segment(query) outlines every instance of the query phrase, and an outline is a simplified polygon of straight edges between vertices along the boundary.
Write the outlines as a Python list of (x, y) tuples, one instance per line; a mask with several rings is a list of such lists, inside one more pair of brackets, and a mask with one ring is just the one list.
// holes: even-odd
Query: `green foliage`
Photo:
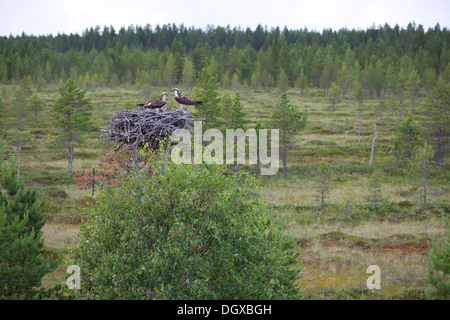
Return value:
[(221, 102), (222, 116), (226, 128), (230, 128), (231, 126), (232, 108), (233, 104), (233, 100), (229, 91), (227, 90), (226, 89), (221, 98)]
[(46, 220), (46, 216), (43, 210), (44, 203), (37, 198), (36, 189), (25, 188), (23, 182), (16, 179), (14, 162), (7, 168), (2, 168), (2, 174), (0, 182), (6, 193), (0, 190), (0, 297), (4, 299), (27, 299), (34, 298), (41, 292), (38, 288), (44, 275), (54, 270), (58, 265), (59, 259), (54, 260), (52, 256), (46, 257), (43, 245), (42, 232), (41, 230)]
[(424, 192), (424, 204), (428, 203), (427, 202), (427, 178), (434, 169), (431, 162), (434, 157), (434, 152), (431, 146), (425, 142), (423, 146), (419, 148), (414, 158), (410, 160), (406, 169), (406, 172), (414, 179), (416, 187), (422, 187)]
[(240, 128), (244, 130), (246, 129), (245, 126), (245, 118), (246, 114), (243, 110), (243, 107), (241, 102), (241, 98), (239, 92), (236, 92), (234, 100), (231, 109), (230, 129), (236, 129)]
[(220, 98), (218, 98), (218, 91), (219, 83), (217, 80), (217, 76), (213, 76), (208, 68), (203, 68), (198, 74), (198, 78), (197, 80), (199, 88), (195, 88), (196, 100), (203, 102), (201, 105), (196, 107), (197, 112), (195, 114), (199, 117), (205, 119), (204, 124), (204, 129), (213, 128), (219, 126), (219, 119), (221, 112)]
[(0, 140), (3, 136), (3, 125), (4, 127), (2, 120), (4, 113), (4, 105), (3, 96), (3, 92), (0, 88)]
[(257, 182), (247, 174), (239, 173), (229, 176), (224, 166), (184, 165), (164, 164), (164, 161), (155, 161), (152, 165), (154, 174), (151, 179), (142, 175), (133, 175), (118, 187), (105, 186), (97, 197), (89, 221), (82, 226), (80, 247), (75, 252), (84, 275), (81, 284), (81, 294), (88, 298), (99, 299), (284, 299), (295, 298), (298, 289), (294, 283), (298, 276), (299, 268), (292, 269), (292, 264), (297, 262), (298, 246), (283, 235), (272, 223), (271, 214), (255, 194)]
[(393, 142), (394, 146), (393, 150), (396, 157), (399, 161), (411, 160), (416, 150), (421, 143), (420, 134), (419, 130), (415, 124), (411, 113), (409, 113), (407, 118), (399, 124), (396, 130), (396, 135)]
[(355, 99), (358, 103), (358, 107), (360, 110), (363, 104), (364, 98), (364, 92), (361, 85), (358, 83), (356, 87), (356, 89), (354, 93), (354, 97)]
[(364, 196), (364, 200), (369, 204), (371, 209), (374, 210), (378, 210), (386, 203), (386, 199), (385, 198), (382, 194), (381, 188), (382, 182), (382, 177), (380, 173), (378, 172), (374, 172), (369, 179), (367, 186), (368, 188), (368, 194)]
[(287, 148), (295, 143), (298, 138), (297, 136), (299, 132), (305, 129), (308, 116), (308, 112), (306, 111), (302, 112), (293, 107), (289, 102), (286, 93), (281, 94), (281, 101), (275, 107), (270, 124), (273, 128), (279, 129), (279, 142), (282, 149), (284, 173), (284, 177), (286, 178), (286, 169)]
[(86, 90), (81, 90), (73, 79), (69, 79), (65, 84), (58, 89), (60, 95), (53, 106), (54, 116), (54, 126), (59, 129), (59, 134), (57, 137), (62, 146), (64, 147), (80, 145), (82, 136), (81, 133), (89, 129), (91, 122), (90, 117), (93, 107), (90, 101), (86, 96)]
[(281, 69), (279, 74), (277, 84), (278, 82), (278, 86), (281, 92), (286, 92), (287, 89), (289, 84), (289, 81), (285, 72), (283, 69)]
[(348, 184), (347, 185), (344, 190), (344, 196), (338, 205), (338, 211), (341, 215), (343, 220), (349, 221), (360, 220), (367, 217), (368, 213), (367, 210), (362, 207), (358, 202), (357, 195), (354, 189)]
[(301, 92), (302, 96), (303, 96), (307, 87), (307, 79), (304, 73), (303, 68), (302, 68), (298, 77), (295, 83), (295, 85), (299, 87), (301, 90)]
[(420, 83), (420, 79), (418, 74), (417, 74), (416, 70), (412, 69), (410, 72), (406, 81), (406, 86), (408, 89), (408, 94), (411, 100), (412, 108), (412, 112), (414, 112), (415, 105), (415, 101), (418, 91)]
[(156, 28), (135, 26), (120, 29), (117, 33), (112, 27), (86, 29), (82, 34), (59, 34), (55, 36), (34, 36), (0, 37), (0, 82), (5, 83), (19, 82), (24, 85), (31, 83), (41, 84), (56, 84), (69, 78), (77, 79), (81, 86), (92, 89), (106, 85), (145, 83), (162, 86), (171, 82), (182, 83), (190, 88), (195, 85), (195, 73), (210, 67), (213, 74), (218, 74), (224, 86), (233, 76), (236, 82), (250, 84), (256, 87), (270, 87), (276, 84), (284, 88), (296, 81), (303, 94), (308, 84), (327, 91), (333, 81), (339, 84), (345, 96), (356, 81), (362, 82), (361, 75), (364, 68), (364, 90), (367, 95), (380, 96), (382, 89), (394, 90), (401, 101), (405, 89), (411, 92), (408, 81), (411, 70), (416, 70), (425, 90), (429, 90), (434, 83), (437, 74), (448, 75), (446, 48), (449, 30), (438, 25), (425, 33), (423, 29), (410, 25), (405, 29), (386, 25), (365, 30), (313, 31), (283, 29), (282, 36), (279, 27), (267, 32), (260, 24), (255, 30), (237, 28), (229, 29), (219, 26), (203, 30), (168, 24)]
[(332, 106), (333, 111), (334, 109), (336, 104), (340, 102), (341, 101), (342, 93), (341, 88), (334, 82), (333, 82), (329, 91), (328, 96), (330, 102)]
[(392, 114), (394, 114), (396, 111), (399, 105), (398, 106), (398, 101), (394, 93), (391, 93), (388, 98), (386, 102), (386, 107), (391, 109)]
[(20, 87), (19, 86), (15, 92), (14, 101), (13, 105), (14, 105), (15, 114), (17, 115), (17, 121), (18, 127), (17, 125), (18, 130), (22, 130), (23, 128), (23, 124), (25, 116), (25, 109), (26, 99), (24, 90)]
[(448, 217), (443, 217), (447, 229), (446, 232), (441, 239), (433, 239), (430, 246), (428, 268), (428, 273), (425, 280), (429, 288), (425, 291), (426, 299), (449, 300), (450, 298), (450, 225)]
[(29, 106), (30, 108), (34, 113), (35, 118), (38, 118), (38, 112), (42, 110), (44, 103), (44, 102), (39, 96), (38, 92), (35, 90), (34, 90), (29, 102)]
[(12, 129), (7, 132), (7, 133), (6, 137), (8, 142), (15, 146), (20, 147), (32, 141), (33, 138), (30, 130), (26, 130), (20, 131), (16, 129)]
[(74, 80), (70, 79), (58, 89), (60, 96), (55, 102), (53, 109), (54, 113), (54, 126), (58, 129), (59, 133), (55, 136), (59, 146), (64, 148), (68, 148), (68, 157), (69, 161), (68, 168), (69, 177), (71, 177), (73, 154), (75, 146), (80, 146), (82, 142), (83, 133), (90, 129), (91, 123), (91, 119), (90, 118), (93, 107), (86, 95), (86, 90), (82, 90), (79, 88)]
[(438, 166), (443, 166), (445, 157), (448, 152), (448, 148), (450, 132), (450, 84), (442, 78), (440, 78), (427, 97), (426, 101), (424, 103), (424, 109), (423, 111), (428, 117), (426, 129), (430, 145), (434, 148), (435, 161)]

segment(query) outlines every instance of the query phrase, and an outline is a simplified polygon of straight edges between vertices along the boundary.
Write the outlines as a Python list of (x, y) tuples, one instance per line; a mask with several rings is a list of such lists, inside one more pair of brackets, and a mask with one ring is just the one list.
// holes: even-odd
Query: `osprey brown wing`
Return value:
[(191, 99), (188, 98), (182, 95), (180, 95), (176, 97), (175, 96), (175, 100), (179, 103), (183, 105), (191, 105), (198, 106), (202, 104), (202, 102)]
[(165, 98), (168, 94), (165, 92), (163, 92), (160, 99), (158, 99), (152, 100), (144, 104), (138, 104), (136, 105), (144, 108), (148, 108), (152, 109), (159, 108), (163, 107), (167, 105), (167, 103), (165, 100)]
[(152, 108), (150, 109), (156, 108), (160, 108), (166, 105), (167, 103), (168, 102), (158, 99), (156, 100), (150, 101), (142, 105), (143, 108)]

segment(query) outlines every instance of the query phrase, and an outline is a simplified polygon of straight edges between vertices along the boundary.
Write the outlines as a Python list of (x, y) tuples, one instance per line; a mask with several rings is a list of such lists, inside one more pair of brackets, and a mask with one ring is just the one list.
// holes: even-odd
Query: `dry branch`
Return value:
[(159, 142), (169, 137), (174, 130), (179, 129), (186, 129), (192, 133), (193, 120), (202, 120), (197, 119), (191, 114), (185, 110), (181, 109), (170, 109), (165, 111), (160, 109), (151, 109), (139, 108), (132, 110), (125, 110), (117, 113), (113, 116), (109, 126), (106, 130), (101, 130), (104, 134), (101, 136), (108, 136), (108, 140), (117, 144), (117, 147), (112, 151), (117, 151), (121, 146), (126, 145), (134, 147), (142, 147), (145, 143), (149, 144), (150, 148), (155, 148)]

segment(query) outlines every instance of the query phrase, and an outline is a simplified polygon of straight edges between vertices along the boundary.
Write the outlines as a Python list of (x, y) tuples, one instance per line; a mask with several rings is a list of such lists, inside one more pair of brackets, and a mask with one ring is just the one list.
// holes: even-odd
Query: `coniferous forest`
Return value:
[(320, 88), (327, 92), (335, 81), (345, 96), (355, 82), (359, 82), (366, 96), (378, 97), (394, 93), (401, 99), (413, 77), (420, 77), (420, 87), (428, 91), (439, 75), (449, 80), (450, 35), (448, 30), (437, 25), (427, 30), (411, 22), (406, 28), (386, 25), (363, 30), (324, 30), (320, 32), (307, 30), (267, 29), (260, 25), (255, 30), (225, 27), (209, 27), (204, 30), (173, 25), (155, 26), (131, 26), (117, 30), (112, 27), (86, 29), (82, 34), (35, 36), (0, 37), (0, 83), (14, 83), (26, 79), (36, 84), (57, 83), (71, 78), (88, 88), (124, 84), (162, 86), (182, 83), (193, 87), (196, 73), (207, 66), (225, 88), (235, 84), (246, 85), (253, 88), (278, 86)]

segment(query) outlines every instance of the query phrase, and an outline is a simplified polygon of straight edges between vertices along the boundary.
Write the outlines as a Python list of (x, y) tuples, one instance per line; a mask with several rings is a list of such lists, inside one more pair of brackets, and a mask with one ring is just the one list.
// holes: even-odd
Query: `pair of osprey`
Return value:
[[(161, 108), (165, 109), (167, 106), (166, 98), (168, 95), (168, 93), (164, 91), (159, 99), (152, 100), (142, 104), (137, 104), (137, 106), (141, 106), (140, 107), (152, 109)], [(180, 93), (179, 89), (176, 88), (172, 90), (175, 94), (175, 100), (180, 104), (180, 108), (182, 108), (182, 105), (191, 105), (198, 106), (202, 104), (202, 102), (191, 99), (184, 96)]]

